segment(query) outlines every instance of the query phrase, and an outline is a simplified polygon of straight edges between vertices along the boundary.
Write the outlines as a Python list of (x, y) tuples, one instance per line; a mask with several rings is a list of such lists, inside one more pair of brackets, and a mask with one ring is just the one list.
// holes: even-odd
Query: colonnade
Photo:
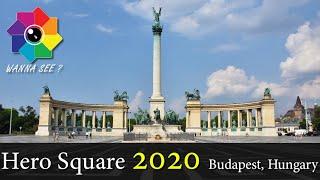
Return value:
[[(208, 129), (213, 128), (232, 128), (251, 127), (258, 127), (263, 126), (263, 123), (261, 113), (261, 108), (257, 108), (255, 109), (237, 110), (217, 111), (206, 111), (207, 113), (207, 127)], [(213, 112), (217, 113), (217, 119), (218, 121), (216, 125), (215, 122), (211, 128), (212, 120), (212, 114)], [(227, 112), (227, 118), (225, 121), (222, 117), (223, 112)], [(232, 119), (232, 113), (237, 113), (237, 119)], [(246, 117), (245, 121), (242, 117), (243, 117), (243, 113), (245, 113)], [(253, 111), (255, 115), (253, 116)], [(236, 122), (236, 123), (233, 122), (237, 121)]]
[[(200, 100), (188, 100), (186, 107), (186, 131), (196, 133), (200, 135), (218, 135), (223, 133), (221, 132), (226, 132), (230, 135), (237, 135), (272, 136), (276, 136), (275, 125), (275, 100), (270, 97), (272, 96), (264, 96), (263, 100), (243, 103), (221, 104), (201, 104)], [(212, 114), (213, 113), (217, 113), (217, 123)], [(207, 126), (205, 123), (201, 124), (201, 120), (207, 123)], [(205, 117), (204, 113), (206, 113), (206, 120)]]
[[(129, 108), (126, 101), (114, 101), (114, 104), (109, 105), (101, 104), (90, 104), (76, 103), (61, 101), (56, 100), (52, 98), (50, 94), (43, 94), (40, 99), (40, 111), (38, 131), (37, 130), (36, 135), (42, 136), (46, 136), (57, 130), (66, 132), (69, 131), (83, 131), (81, 132), (90, 131), (96, 135), (122, 136), (123, 133), (127, 131), (127, 124), (128, 112)], [(112, 126), (106, 127), (106, 119), (107, 113), (112, 113)], [(81, 125), (77, 124), (76, 116), (79, 111), (81, 112)], [(98, 119), (98, 123), (96, 123), (96, 119), (97, 113), (102, 112), (102, 123)], [(71, 110), (71, 123), (66, 123), (68, 122), (67, 115)], [(88, 112), (92, 114), (91, 119), (86, 118)]]
[[(70, 110), (57, 107), (56, 107), (52, 109), (52, 111), (51, 126), (56, 127), (62, 127), (66, 128), (68, 127), (77, 128), (81, 127), (85, 128), (89, 127), (93, 129), (98, 128), (96, 129), (103, 128), (101, 129), (111, 128), (111, 122), (109, 127), (106, 126), (106, 114), (109, 113), (114, 113), (111, 111), (101, 111), (102, 115), (102, 119), (100, 123), (99, 122), (99, 117), (97, 120), (97, 111), (92, 111), (80, 110), (81, 112), (81, 117), (80, 124), (79, 126), (79, 121), (77, 125), (77, 118), (76, 120), (77, 114), (77, 110), (75, 109), (71, 109), (71, 119), (71, 124), (68, 124), (68, 117), (67, 112), (69, 112)], [(127, 120), (127, 112), (124, 112), (124, 127), (128, 126), (125, 120), (126, 118)], [(87, 119), (87, 112), (91, 113), (91, 119)]]

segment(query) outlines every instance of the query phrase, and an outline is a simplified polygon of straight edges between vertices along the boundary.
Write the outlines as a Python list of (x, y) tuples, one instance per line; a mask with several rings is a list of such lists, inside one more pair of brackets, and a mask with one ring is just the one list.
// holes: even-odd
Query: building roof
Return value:
[(304, 109), (304, 107), (301, 102), (301, 100), (299, 96), (297, 96), (296, 102), (294, 106), (294, 109)]

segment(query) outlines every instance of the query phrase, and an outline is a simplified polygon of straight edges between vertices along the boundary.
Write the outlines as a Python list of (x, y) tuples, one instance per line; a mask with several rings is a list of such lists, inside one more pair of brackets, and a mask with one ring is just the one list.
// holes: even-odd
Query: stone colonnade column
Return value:
[(96, 113), (96, 111), (92, 111), (92, 129), (95, 129), (96, 127), (95, 119)]
[(251, 113), (253, 113), (253, 109), (249, 109), (249, 123), (250, 121), (249, 126), (250, 127), (254, 126), (252, 124), (253, 119), (251, 118), (253, 118), (253, 114)]
[(127, 131), (127, 123), (128, 113), (126, 110), (124, 113), (124, 127)]
[(186, 129), (189, 128), (189, 119), (190, 111), (187, 111), (186, 116)]
[(243, 119), (243, 110), (240, 110), (240, 127), (243, 127), (243, 121), (242, 123)]
[(58, 127), (59, 125), (59, 108), (55, 108), (55, 126)]
[(256, 108), (255, 113), (255, 126), (258, 127), (259, 127), (258, 114), (258, 108)]
[(84, 110), (82, 110), (82, 127), (84, 127), (85, 129), (86, 125), (86, 111)]
[(106, 127), (106, 113), (104, 110), (102, 113), (102, 128), (105, 129)]
[(67, 124), (66, 121), (66, 110), (64, 109), (62, 109), (61, 118), (63, 126), (64, 127), (68, 126), (65, 124)]
[(261, 112), (261, 108), (258, 108), (257, 111), (257, 120), (258, 118), (257, 122), (259, 127), (262, 126), (263, 126), (263, 122), (261, 114), (263, 114)]
[(221, 111), (218, 111), (218, 128), (221, 128)]
[(247, 114), (246, 116), (247, 122), (247, 127), (250, 127), (251, 126), (250, 121), (250, 110), (248, 109), (246, 110)]
[(238, 128), (242, 127), (241, 126), (241, 121), (240, 123), (241, 119), (241, 117), (240, 119), (241, 115), (240, 111), (242, 110), (237, 110), (237, 116), (238, 124)]
[(208, 129), (211, 129), (211, 112), (209, 111), (207, 112), (207, 116), (208, 120), (207, 118), (208, 123), (208, 127), (207, 125)]
[(72, 114), (71, 119), (72, 123), (72, 127), (76, 127), (76, 110), (72, 109)]
[(231, 125), (231, 112), (232, 111), (228, 110), (228, 128), (229, 128), (233, 127)]

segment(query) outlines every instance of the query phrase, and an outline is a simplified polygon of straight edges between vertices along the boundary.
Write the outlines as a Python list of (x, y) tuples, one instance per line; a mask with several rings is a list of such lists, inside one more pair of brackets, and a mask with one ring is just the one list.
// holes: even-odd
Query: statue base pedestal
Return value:
[(132, 133), (140, 134), (144, 134), (146, 133), (148, 134), (148, 138), (154, 139), (155, 138), (158, 136), (160, 136), (162, 140), (166, 140), (168, 136), (166, 135), (171, 134), (173, 134), (182, 133), (180, 125), (164, 125), (164, 126), (160, 124), (154, 124), (152, 125), (135, 125), (134, 124)]
[(149, 99), (150, 107), (150, 112), (149, 112), (151, 116), (151, 119), (154, 119), (154, 112), (157, 108), (160, 112), (160, 119), (162, 120), (164, 119), (165, 111), (165, 101), (163, 97), (159, 98), (153, 98), (151, 97), (150, 101)]
[(162, 125), (160, 124), (154, 124), (152, 125), (135, 125), (134, 124), (132, 133), (140, 134), (144, 134), (146, 133), (148, 134), (148, 138), (153, 138), (159, 135), (162, 138), (166, 138), (167, 136), (166, 132), (164, 130)]

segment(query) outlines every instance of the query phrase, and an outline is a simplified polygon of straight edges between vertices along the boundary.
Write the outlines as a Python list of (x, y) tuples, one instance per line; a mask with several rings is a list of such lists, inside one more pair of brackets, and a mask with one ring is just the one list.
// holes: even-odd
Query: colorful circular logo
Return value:
[(53, 57), (53, 49), (61, 42), (63, 38), (58, 33), (58, 19), (55, 17), (49, 17), (42, 9), (38, 7), (32, 12), (18, 12), (16, 21), (7, 31), (12, 37), (12, 53), (19, 53), (26, 57), (29, 62), (34, 62), (38, 59), (49, 59)]

